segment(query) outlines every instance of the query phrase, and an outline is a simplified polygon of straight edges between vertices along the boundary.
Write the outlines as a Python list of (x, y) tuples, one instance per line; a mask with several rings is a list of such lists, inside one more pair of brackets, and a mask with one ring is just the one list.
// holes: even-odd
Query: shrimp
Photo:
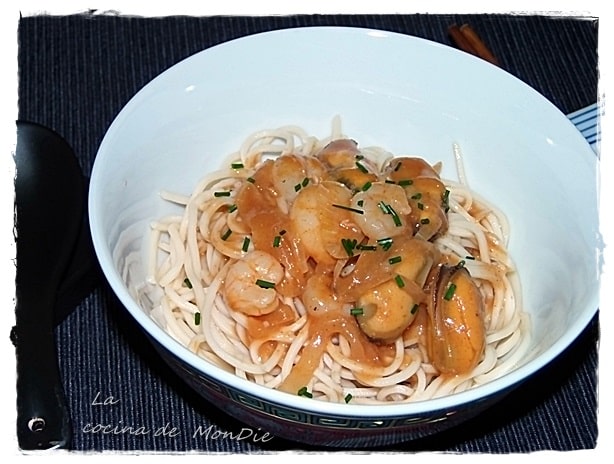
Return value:
[(248, 253), (241, 259), (231, 265), (223, 282), (223, 296), (230, 308), (249, 316), (259, 316), (271, 313), (280, 306), (280, 299), (274, 286), (281, 282), (284, 276), (283, 266), (271, 255), (261, 251), (255, 250)]
[(272, 181), (281, 211), (287, 212), (288, 205), (292, 203), (301, 189), (311, 183), (317, 183), (327, 176), (326, 169), (319, 159), (312, 157), (300, 156), (293, 154), (288, 154), (277, 157), (273, 163), (271, 174)]
[(324, 181), (318, 184), (311, 184), (301, 190), (292, 205), (289, 215), (293, 230), (300, 241), (301, 248), (305, 250), (306, 255), (318, 263), (327, 266), (334, 266), (338, 259), (349, 257), (343, 243), (359, 243), (363, 240), (364, 236), (355, 221), (359, 215), (352, 211), (349, 206), (352, 193), (347, 187), (340, 183), (332, 181)]
[(308, 279), (302, 298), (303, 303), (310, 316), (316, 317), (341, 312), (348, 304), (340, 301), (332, 290), (332, 276), (328, 274), (316, 273)]
[(448, 229), (448, 222), (446, 213), (447, 203), (447, 190), (436, 169), (427, 162), (420, 158), (404, 157), (391, 160), (385, 169), (388, 179), (404, 187), (412, 211), (408, 219), (415, 235), (419, 238), (429, 240)]
[(319, 159), (331, 170), (355, 167), (356, 158), (359, 154), (358, 144), (354, 140), (348, 139), (338, 139), (330, 142), (315, 155)]
[(351, 206), (357, 210), (363, 211), (364, 214), (356, 215), (356, 222), (364, 234), (372, 240), (377, 240), (394, 237), (405, 234), (408, 230), (409, 225), (407, 217), (412, 211), (405, 192), (401, 186), (382, 182), (374, 182), (367, 188), (358, 192), (352, 197)]

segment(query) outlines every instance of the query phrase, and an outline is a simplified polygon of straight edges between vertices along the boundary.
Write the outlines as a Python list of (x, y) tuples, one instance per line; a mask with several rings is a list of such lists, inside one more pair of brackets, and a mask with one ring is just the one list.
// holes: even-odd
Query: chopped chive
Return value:
[(403, 186), (408, 186), (413, 184), (413, 180), (409, 179), (403, 179), (399, 181), (398, 180), (398, 185)]
[(247, 176), (246, 181), (251, 183), (255, 183), (255, 179), (252, 177), (248, 177)]
[(229, 191), (216, 191), (218, 192), (214, 192), (214, 197), (227, 197), (231, 195), (231, 192)]
[(280, 236), (284, 236), (282, 235), (286, 234), (287, 231), (284, 229), (282, 229), (279, 233)]
[(357, 245), (356, 249), (361, 250), (367, 251), (371, 251), (376, 250), (376, 246), (374, 245), (368, 245), (361, 244)]
[(418, 209), (423, 210), (424, 210), (424, 204), (420, 202), (418, 202), (417, 205)]
[(405, 283), (402, 277), (403, 276), (397, 275), (395, 277), (395, 281), (397, 284), (399, 288), (403, 288), (405, 285)]
[(392, 215), (393, 220), (395, 224), (395, 226), (399, 227), (402, 226), (402, 222), (400, 218), (394, 209), (389, 205), (390, 214)]
[(451, 300), (454, 294), (456, 289), (456, 285), (454, 283), (450, 283), (450, 284), (444, 296), (444, 299), (449, 301), (450, 300)]
[(186, 277), (183, 282), (187, 288), (192, 289), (193, 287), (190, 280)]
[(301, 183), (302, 186), (304, 187), (308, 185), (310, 181), (309, 178), (305, 177)]
[(355, 157), (356, 160), (360, 160), (364, 159), (364, 155), (360, 154), (357, 154)]
[(419, 309), (419, 305), (417, 303), (415, 304), (414, 304), (410, 310), (411, 315), (412, 314), (415, 314), (418, 310)]
[(244, 164), (241, 162), (234, 162), (236, 163), (231, 163), (231, 167), (234, 169), (240, 169), (244, 167)]
[(470, 255), (468, 255), (464, 257), (466, 258), (464, 259), (475, 260), (475, 257)]
[(422, 193), (419, 192), (411, 196), (411, 199), (418, 200), (422, 198)]
[(431, 223), (430, 222), (429, 218), (424, 218), (420, 220), (420, 223), (424, 225), (427, 224)]
[(342, 238), (341, 241), (342, 245), (344, 249), (348, 255), (350, 257), (354, 256), (353, 250), (355, 249), (357, 244), (357, 240), (356, 239), (350, 240), (352, 239), (346, 239)]
[(390, 214), (388, 207), (388, 206), (383, 200), (378, 203), (378, 206), (383, 213), (386, 214)]
[(298, 396), (303, 396), (308, 398), (312, 398), (313, 397), (312, 393), (309, 392), (306, 386), (302, 387), (297, 391)]
[(332, 206), (338, 208), (353, 212), (359, 214), (364, 214), (364, 211), (362, 210), (346, 206), (337, 204), (332, 204)]
[(460, 260), (457, 264), (456, 266), (457, 268), (461, 268), (465, 266), (465, 260)]
[(229, 229), (221, 236), (221, 239), (225, 241), (229, 238), (232, 233), (232, 231), (233, 230)]
[(402, 257), (400, 256), (397, 256), (393, 257), (388, 260), (389, 264), (396, 264), (402, 261)]
[(402, 162), (400, 162), (395, 166), (394, 171), (396, 172), (401, 168)]
[(396, 184), (395, 181), (387, 179), (385, 181), (386, 184)]
[(384, 202), (385, 201), (381, 201), (378, 205), (382, 211), (386, 214), (390, 214), (391, 215), (396, 226), (399, 227), (402, 225), (401, 219), (400, 218), (394, 209), (391, 205)]
[(368, 171), (366, 167), (364, 165), (357, 161), (355, 164), (358, 169), (363, 173), (368, 173)]
[(363, 315), (364, 311), (363, 308), (359, 307), (355, 307), (350, 310), (350, 314), (354, 316), (358, 316)]
[(301, 184), (299, 183), (294, 186), (294, 189), (297, 193), (301, 188)]
[(280, 245), (281, 240), (281, 236), (279, 235), (278, 235), (274, 237), (273, 243), (273, 247), (279, 247)]
[(275, 287), (275, 283), (260, 279), (257, 279), (255, 283), (261, 288), (270, 289)]
[(370, 189), (372, 187), (372, 183), (371, 181), (367, 181), (362, 187), (361, 189), (362, 191), (366, 191)]
[(196, 312), (194, 315), (194, 324), (196, 325), (200, 325), (201, 319), (201, 314), (200, 312)]
[(243, 243), (242, 247), (242, 251), (247, 252), (249, 248), (250, 243), (250, 239), (249, 237), (245, 237)]
[(233, 204), (229, 206), (228, 211), (230, 213), (234, 212), (238, 208), (236, 204)]
[(344, 400), (346, 404), (350, 402), (352, 398), (352, 396), (349, 392), (344, 398)]
[(393, 239), (388, 237), (388, 238), (377, 239), (377, 243), (386, 251), (390, 249), (393, 243)]
[(442, 206), (444, 206), (446, 213), (449, 209), (449, 199), (450, 191), (449, 189), (445, 189), (444, 193), (442, 195)]
[(364, 204), (364, 199), (363, 201), (362, 199), (358, 201), (357, 204), (358, 206), (362, 207)]

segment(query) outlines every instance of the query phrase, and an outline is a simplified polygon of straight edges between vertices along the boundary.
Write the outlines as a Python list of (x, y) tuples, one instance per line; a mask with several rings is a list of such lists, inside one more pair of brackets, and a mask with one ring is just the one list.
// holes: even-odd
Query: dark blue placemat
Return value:
[[(86, 14), (66, 16), (32, 16), (20, 18), (18, 31), (19, 118), (44, 124), (64, 136), (78, 155), (84, 174), (88, 176), (104, 133), (124, 104), (143, 86), (168, 67), (200, 50), (244, 35), (280, 28), (316, 25), (338, 25), (377, 28), (409, 34), (451, 45), (446, 29), (452, 23), (470, 22), (498, 57), (502, 67), (536, 89), (567, 114), (597, 101), (597, 19), (536, 16), (476, 15), (307, 15), (263, 17), (237, 17), (233, 16), (149, 18)], [(276, 438), (265, 443), (256, 436), (242, 440), (223, 437), (225, 432), (238, 433), (243, 427), (219, 408), (200, 399), (163, 363), (102, 279), (75, 311), (56, 328), (59, 360), (74, 427), (73, 451), (186, 451), (256, 453), (310, 448)], [(463, 426), (420, 441), (394, 446), (394, 451), (509, 452), (592, 449), (597, 443), (597, 374), (599, 325), (597, 316), (573, 346), (535, 378), (529, 380), (500, 404)], [(208, 430), (204, 436), (194, 432)]]

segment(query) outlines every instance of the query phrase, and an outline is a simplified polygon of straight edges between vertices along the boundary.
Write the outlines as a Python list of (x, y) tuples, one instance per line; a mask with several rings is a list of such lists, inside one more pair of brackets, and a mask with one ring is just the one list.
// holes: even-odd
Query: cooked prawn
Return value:
[(355, 220), (364, 234), (372, 240), (377, 240), (399, 236), (407, 233), (409, 224), (406, 217), (412, 212), (405, 192), (401, 186), (382, 182), (375, 182), (352, 196), (351, 207), (364, 212), (360, 215), (356, 214)]
[(294, 200), (301, 189), (311, 183), (319, 183), (326, 175), (326, 169), (319, 159), (309, 156), (300, 156), (293, 154), (287, 154), (275, 159), (271, 171), (272, 183), (278, 197), (278, 205), (283, 212), (287, 213), (289, 206)]
[(284, 268), (274, 257), (267, 253), (255, 249), (231, 265), (225, 278), (222, 291), (224, 297), (229, 307), (249, 316), (261, 316), (275, 311), (280, 306), (280, 298), (274, 287), (281, 282), (284, 276)]
[(297, 196), (290, 210), (290, 220), (294, 231), (307, 255), (317, 263), (327, 266), (334, 266), (337, 260), (348, 257), (347, 252), (343, 245), (347, 241), (358, 243), (365, 237), (356, 223), (358, 215), (349, 208), (352, 192), (347, 187), (340, 183), (332, 181), (324, 181), (319, 184), (311, 184), (301, 190)]

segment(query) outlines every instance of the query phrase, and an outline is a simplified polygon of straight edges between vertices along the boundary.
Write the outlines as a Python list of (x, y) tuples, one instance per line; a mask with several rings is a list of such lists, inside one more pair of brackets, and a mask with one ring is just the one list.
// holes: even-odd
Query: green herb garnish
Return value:
[(456, 285), (454, 283), (450, 283), (450, 284), (444, 296), (444, 299), (448, 301), (451, 300), (454, 294), (456, 289)]
[(268, 281), (260, 279), (257, 279), (255, 283), (260, 287), (262, 288), (269, 289), (275, 288), (275, 283)]
[(332, 204), (332, 206), (338, 208), (342, 209), (359, 214), (364, 214), (364, 211), (362, 210), (346, 206), (337, 204)]
[(354, 316), (359, 316), (364, 314), (364, 312), (363, 308), (359, 307), (355, 307), (355, 308), (350, 309), (350, 314)]
[(368, 173), (368, 171), (366, 167), (361, 163), (357, 161), (355, 164), (358, 169), (363, 173)]
[(390, 249), (393, 243), (393, 239), (389, 237), (387, 238), (378, 239), (377, 242), (382, 248), (386, 251)]
[(229, 238), (232, 233), (232, 230), (230, 229), (228, 229), (221, 237), (222, 240), (225, 241)]
[(342, 237), (341, 242), (343, 247), (349, 257), (350, 257), (354, 256), (354, 252), (353, 252), (357, 245), (357, 240), (355, 239), (343, 239)]
[(449, 200), (450, 190), (446, 189), (442, 195), (442, 206), (444, 207), (446, 214), (449, 210)]
[(303, 396), (308, 398), (312, 398), (313, 397), (312, 393), (309, 392), (306, 386), (302, 387), (297, 391), (298, 396)]

